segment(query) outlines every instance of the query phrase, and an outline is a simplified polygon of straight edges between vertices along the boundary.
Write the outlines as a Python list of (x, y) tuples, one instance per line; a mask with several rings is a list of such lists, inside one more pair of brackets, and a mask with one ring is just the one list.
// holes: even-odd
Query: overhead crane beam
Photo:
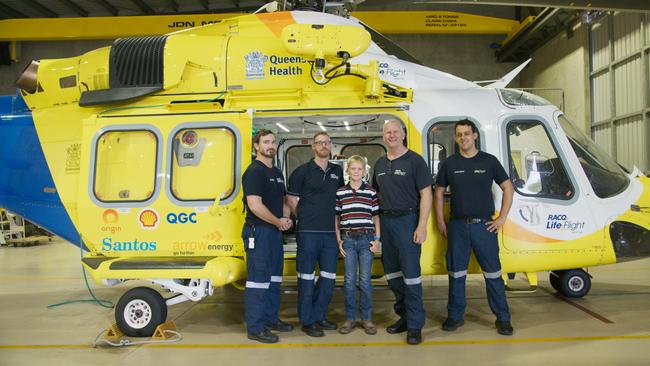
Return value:
[[(69, 18), (48, 19), (38, 18), (0, 20), (0, 41), (32, 41), (55, 40), (108, 39), (123, 37), (158, 35), (215, 22), (242, 14), (220, 13), (218, 14), (199, 14), (107, 17)], [(351, 14), (380, 33), (391, 34), (502, 34), (506, 35), (516, 31), (521, 24), (514, 20), (443, 11), (373, 12), (355, 12)]]
[(526, 6), (543, 7), (560, 8), (576, 10), (599, 10), (637, 12), (650, 12), (650, 1), (646, 0), (427, 0), (426, 4), (443, 4), (466, 5), (487, 5)]

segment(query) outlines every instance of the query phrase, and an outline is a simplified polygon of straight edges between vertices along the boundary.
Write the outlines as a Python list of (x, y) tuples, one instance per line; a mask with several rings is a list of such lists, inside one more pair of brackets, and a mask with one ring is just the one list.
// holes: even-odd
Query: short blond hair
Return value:
[(359, 155), (351, 155), (347, 160), (346, 166), (346, 170), (350, 167), (352, 163), (357, 163), (361, 164), (364, 170), (366, 169), (366, 159), (363, 157)]

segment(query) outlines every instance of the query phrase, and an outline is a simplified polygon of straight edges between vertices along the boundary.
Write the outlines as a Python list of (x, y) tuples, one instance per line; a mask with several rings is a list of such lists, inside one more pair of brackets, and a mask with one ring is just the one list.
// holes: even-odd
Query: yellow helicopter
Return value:
[[(243, 218), (241, 175), (251, 161), (253, 130), (264, 128), (274, 130), (280, 143), (275, 163), (287, 175), (311, 157), (310, 138), (316, 131), (327, 130), (333, 141), (333, 154), (347, 156), (354, 154), (366, 156), (371, 166), (385, 151), (381, 131), (387, 120), (401, 120), (407, 131), (407, 147), (423, 155), (435, 176), (439, 162), (454, 151), (453, 123), (467, 117), (480, 128), (480, 148), (497, 156), (508, 169), (517, 190), (510, 218), (499, 235), (504, 273), (525, 272), (532, 289), (537, 285), (537, 271), (551, 271), (551, 284), (566, 296), (583, 297), (590, 289), (590, 277), (582, 268), (650, 255), (648, 240), (650, 224), (650, 181), (637, 170), (628, 174), (548, 102), (531, 94), (505, 87), (525, 65), (485, 87), (418, 64), (360, 21), (324, 13), (295, 11), (251, 14), (161, 36), (118, 39), (112, 45), (73, 58), (34, 61), (18, 79), (19, 94), (0, 98), (0, 124), (3, 158), (0, 175), (10, 178), (0, 184), (0, 204), (86, 250), (81, 262), (97, 283), (112, 286), (134, 279), (148, 280), (175, 294), (167, 299), (151, 288), (138, 287), (125, 292), (114, 311), (118, 325), (126, 335), (148, 336), (166, 319), (167, 307), (187, 300), (198, 301), (213, 293), (213, 288), (245, 280), (245, 254), (240, 236)], [(445, 274), (446, 240), (438, 234), (431, 217), (428, 238), (422, 249), (421, 263), (423, 275)], [(290, 233), (285, 239), (285, 276), (295, 276), (295, 240)], [(378, 257), (373, 273), (382, 275)], [(480, 273), (474, 260), (469, 272)]]

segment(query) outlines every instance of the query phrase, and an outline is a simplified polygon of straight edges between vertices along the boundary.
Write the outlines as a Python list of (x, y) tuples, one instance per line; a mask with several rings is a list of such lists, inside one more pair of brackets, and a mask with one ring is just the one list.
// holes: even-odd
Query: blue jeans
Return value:
[[(301, 324), (307, 326), (315, 322), (324, 320), (331, 300), (335, 284), (338, 255), (338, 246), (334, 232), (317, 233), (311, 232), (297, 232), (297, 244), (296, 269), (298, 280), (298, 316)], [(316, 276), (315, 268), (317, 263), (320, 270), (320, 276)]]
[(370, 249), (371, 241), (374, 240), (374, 234), (366, 234), (358, 236), (343, 236), (343, 248), (346, 254), (344, 259), (345, 265), (344, 290), (345, 298), (345, 314), (346, 320), (356, 321), (356, 297), (357, 267), (358, 267), (360, 298), (360, 316), (362, 320), (371, 320), (372, 295), (371, 272), (374, 254)]
[(413, 243), (413, 234), (417, 226), (418, 217), (416, 213), (398, 217), (391, 217), (381, 214), (382, 251), (382, 262), (388, 285), (395, 297), (394, 312), (406, 320), (408, 329), (422, 329), (425, 322), (425, 313), (423, 305), (422, 292), (421, 267), (420, 268), (421, 245)]
[(470, 254), (472, 248), (483, 273), (485, 280), (488, 300), (490, 308), (499, 321), (510, 321), (509, 307), (506, 300), (505, 287), (502, 277), (497, 234), (488, 231), (485, 222), (469, 224), (462, 220), (452, 219), (448, 226), (448, 237), (447, 266), (449, 277), (448, 315), (450, 319), (459, 320), (463, 318), (466, 306), (465, 287)]

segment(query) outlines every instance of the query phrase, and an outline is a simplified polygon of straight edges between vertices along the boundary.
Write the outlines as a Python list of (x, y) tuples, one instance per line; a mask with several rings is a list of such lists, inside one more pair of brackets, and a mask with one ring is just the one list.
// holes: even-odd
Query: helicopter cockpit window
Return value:
[(538, 121), (512, 121), (507, 124), (509, 159), (509, 174), (517, 192), (525, 196), (543, 197), (566, 200), (574, 196), (574, 189), (566, 171), (565, 165), (559, 155), (543, 124)]
[(565, 117), (562, 114), (558, 119), (571, 145), (577, 156), (582, 168), (588, 179), (596, 195), (601, 198), (611, 197), (625, 190), (629, 184), (630, 180), (623, 170), (610, 155), (577, 128)]
[[(154, 194), (156, 178), (158, 137), (152, 131), (144, 130), (107, 131), (98, 138), (96, 144), (95, 169), (93, 187), (94, 193), (97, 199), (102, 202), (140, 202), (148, 200)], [(125, 177), (132, 177), (135, 179), (125, 179)]]
[(236, 137), (229, 128), (220, 127), (218, 128), (188, 128), (179, 130), (173, 137), (172, 147), (171, 184), (171, 193), (177, 199), (183, 201), (214, 201), (218, 196), (223, 200), (227, 198), (233, 193), (235, 185)]
[[(448, 122), (438, 122), (431, 126), (428, 133), (428, 152), (428, 161), (431, 174), (435, 182), (435, 179), (439, 169), (439, 165), (449, 156), (459, 151), (455, 142), (455, 127), (456, 121), (450, 121)], [(476, 144), (477, 148), (480, 148), (480, 132)]]

